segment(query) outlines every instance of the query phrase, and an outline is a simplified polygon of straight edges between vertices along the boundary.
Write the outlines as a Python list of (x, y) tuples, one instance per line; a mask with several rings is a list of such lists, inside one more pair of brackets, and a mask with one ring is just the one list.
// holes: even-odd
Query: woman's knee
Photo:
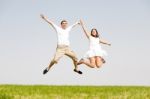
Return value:
[(96, 67), (95, 58), (93, 56), (91, 59), (90, 57), (90, 62), (91, 68), (95, 68)]
[(99, 68), (102, 66), (103, 62), (101, 57), (96, 57), (96, 67)]
[(91, 64), (91, 68), (95, 68), (96, 66), (96, 65), (93, 61)]
[(101, 67), (103, 63), (97, 63), (96, 66), (98, 68), (100, 68)]

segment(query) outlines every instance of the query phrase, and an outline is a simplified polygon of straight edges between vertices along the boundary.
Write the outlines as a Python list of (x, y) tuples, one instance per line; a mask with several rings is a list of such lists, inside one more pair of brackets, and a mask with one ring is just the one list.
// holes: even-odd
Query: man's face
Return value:
[(64, 22), (61, 23), (61, 27), (64, 29), (66, 29), (68, 24), (65, 20)]

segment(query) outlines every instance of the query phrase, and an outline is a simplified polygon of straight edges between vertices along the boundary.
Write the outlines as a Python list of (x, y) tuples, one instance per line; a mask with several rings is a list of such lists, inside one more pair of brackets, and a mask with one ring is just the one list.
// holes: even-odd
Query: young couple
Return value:
[[(95, 28), (90, 31), (92, 32), (88, 32), (85, 28), (83, 23), (81, 19), (80, 22), (76, 22), (76, 23), (70, 26), (68, 26), (68, 24), (66, 20), (62, 20), (60, 24), (62, 25), (60, 27), (56, 25), (51, 21), (47, 19), (48, 18), (43, 15), (41, 15), (42, 20), (43, 19), (52, 26), (55, 30), (57, 34), (57, 38), (58, 38), (56, 51), (54, 57), (47, 68), (43, 71), (43, 74), (45, 74), (49, 71), (52, 66), (58, 62), (61, 57), (65, 55), (69, 57), (73, 60), (74, 66), (74, 72), (76, 72), (80, 74), (82, 74), (82, 71), (78, 70), (78, 65), (84, 64), (88, 66), (89, 67), (93, 68), (98, 67), (98, 68), (102, 66), (103, 63), (105, 63), (105, 61), (102, 57), (106, 55), (106, 52), (101, 48), (100, 43), (110, 45), (112, 45), (102, 40), (100, 40), (98, 31)], [(73, 27), (77, 26), (75, 25), (81, 25), (83, 30), (85, 34), (89, 40), (90, 44), (89, 49), (84, 56), (78, 63), (78, 60), (76, 54), (71, 50), (69, 46), (70, 44), (69, 37), (69, 33)]]

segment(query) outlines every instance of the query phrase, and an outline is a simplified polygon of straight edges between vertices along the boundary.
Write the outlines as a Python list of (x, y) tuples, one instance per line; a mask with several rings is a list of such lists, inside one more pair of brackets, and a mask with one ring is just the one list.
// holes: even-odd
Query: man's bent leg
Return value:
[(75, 66), (74, 71), (80, 73), (78, 74), (82, 74), (82, 72), (80, 71), (78, 71), (78, 64), (77, 66), (78, 60), (76, 54), (71, 50), (68, 48), (65, 53), (65, 55), (66, 55), (72, 59), (74, 64), (74, 68)]
[(50, 63), (48, 67), (43, 71), (43, 74), (46, 74), (54, 64), (58, 63), (59, 59), (63, 56), (65, 52), (64, 53), (63, 49), (61, 49), (57, 48), (55, 55), (53, 59)]

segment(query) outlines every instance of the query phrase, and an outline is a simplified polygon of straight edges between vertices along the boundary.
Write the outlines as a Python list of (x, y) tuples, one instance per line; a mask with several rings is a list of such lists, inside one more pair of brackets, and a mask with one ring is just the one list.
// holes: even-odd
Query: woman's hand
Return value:
[(106, 44), (110, 46), (112, 45), (110, 44)]

